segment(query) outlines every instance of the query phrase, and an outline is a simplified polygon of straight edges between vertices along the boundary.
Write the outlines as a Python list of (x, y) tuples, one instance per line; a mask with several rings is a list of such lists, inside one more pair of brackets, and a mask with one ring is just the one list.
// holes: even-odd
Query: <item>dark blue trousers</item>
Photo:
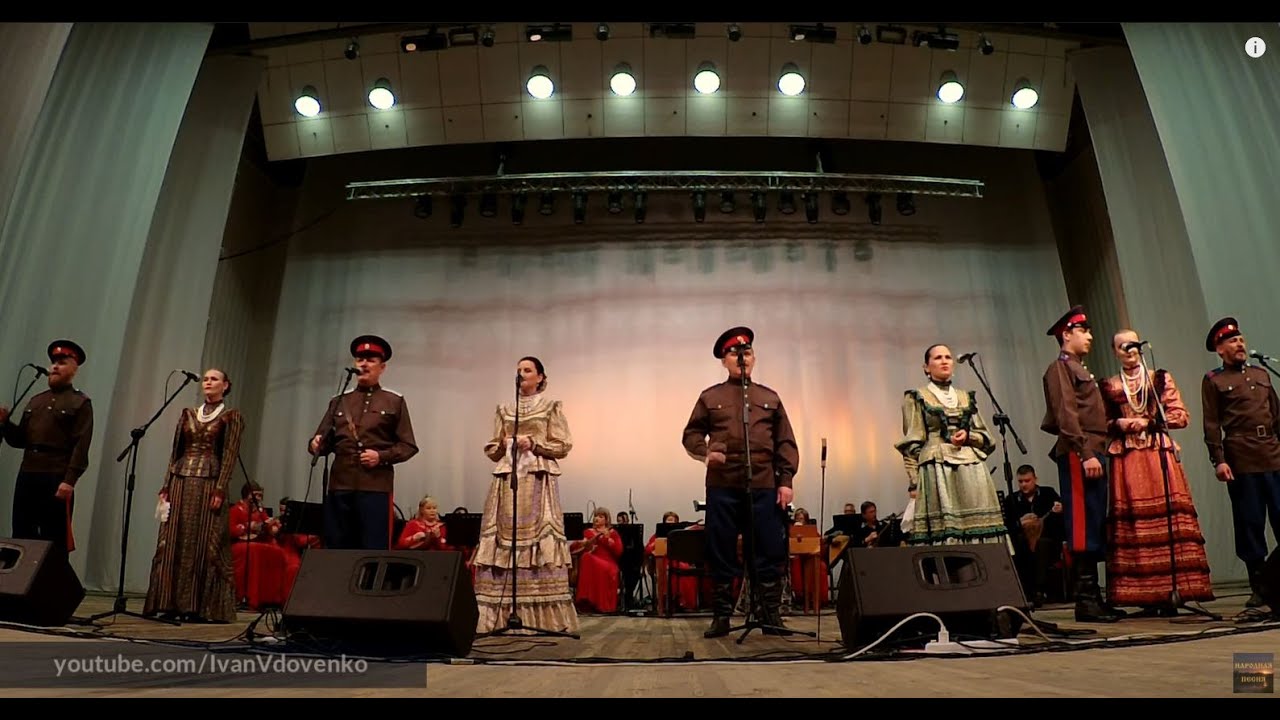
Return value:
[(743, 558), (748, 557), (751, 550), (748, 534), (749, 520), (754, 522), (757, 579), (761, 582), (777, 581), (788, 556), (788, 547), (785, 510), (777, 506), (777, 489), (752, 489), (750, 503), (745, 490), (722, 488), (707, 488), (705, 513), (709, 563), (713, 582), (728, 583), (742, 574), (742, 565), (737, 556), (737, 537), (743, 535)]
[(1266, 530), (1266, 518), (1269, 514), (1273, 534), (1280, 541), (1280, 470), (1260, 473), (1236, 474), (1234, 481), (1226, 482), (1232, 507), (1236, 556), (1248, 565), (1264, 562), (1267, 556)]
[(393, 510), (391, 497), (388, 493), (364, 491), (331, 491), (324, 503), (325, 527), (324, 541), (326, 549), (351, 549), (384, 550), (389, 549)]
[(1064, 517), (1068, 546), (1072, 554), (1087, 560), (1100, 561), (1105, 558), (1105, 526), (1107, 514), (1108, 483), (1106, 458), (1098, 458), (1102, 462), (1103, 474), (1095, 479), (1086, 478), (1080, 456), (1073, 452), (1056, 458), (1059, 474), (1059, 489), (1064, 510)]

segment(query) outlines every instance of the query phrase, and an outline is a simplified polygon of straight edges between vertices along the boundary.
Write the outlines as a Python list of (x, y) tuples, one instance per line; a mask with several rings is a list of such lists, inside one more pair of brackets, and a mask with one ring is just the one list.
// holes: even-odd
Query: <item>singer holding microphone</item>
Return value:
[[(1110, 456), (1110, 516), (1107, 561), (1107, 598), (1112, 606), (1142, 606), (1146, 614), (1176, 615), (1176, 608), (1163, 607), (1170, 596), (1172, 573), (1170, 561), (1170, 518), (1174, 532), (1174, 550), (1179, 594), (1184, 601), (1214, 600), (1204, 542), (1190, 490), (1178, 453), (1181, 449), (1159, 425), (1160, 409), (1163, 405), (1168, 430), (1184, 429), (1189, 424), (1189, 415), (1173, 377), (1167, 370), (1148, 369), (1139, 350), (1145, 344), (1134, 330), (1122, 330), (1113, 336), (1113, 349), (1122, 366), (1121, 373), (1102, 382), (1101, 389), (1107, 409), (1110, 439), (1106, 453)], [(1169, 472), (1169, 504), (1166, 500), (1163, 470), (1166, 465)]]
[(1227, 317), (1215, 322), (1206, 338), (1206, 349), (1219, 355), (1223, 365), (1206, 374), (1202, 382), (1203, 424), (1204, 438), (1218, 479), (1226, 483), (1232, 507), (1236, 555), (1246, 564), (1252, 593), (1245, 606), (1258, 607), (1264, 604), (1261, 590), (1263, 569), (1267, 558), (1266, 533), (1266, 516), (1270, 515), (1272, 532), (1280, 537), (1280, 404), (1268, 370), (1247, 362), (1250, 354), (1236, 318)]
[(381, 387), (380, 380), (392, 355), (391, 343), (376, 335), (361, 335), (349, 344), (355, 366), (347, 371), (356, 376), (357, 387), (332, 399), (309, 445), (310, 452), (317, 455), (333, 453), (334, 458), (327, 495), (324, 499), (325, 529), (324, 546), (329, 549), (388, 549), (392, 543), (394, 465), (407, 461), (418, 452), (406, 400), (400, 393)]
[[(755, 363), (753, 330), (737, 326), (721, 334), (713, 347), (713, 354), (729, 373), (726, 380), (701, 392), (683, 432), (682, 443), (689, 455), (706, 466), (706, 526), (709, 564), (713, 582), (713, 622), (703, 637), (721, 637), (730, 631), (729, 620), (734, 609), (733, 580), (743, 571), (737, 557), (737, 537), (743, 536), (744, 557), (751, 546), (747, 531), (754, 525), (755, 573), (758, 586), (753, 589), (753, 605), (760, 608), (765, 634), (779, 634), (782, 626), (780, 573), (786, 563), (788, 551), (786, 506), (793, 500), (793, 478), (798, 470), (799, 454), (794, 432), (777, 392), (751, 379)], [(748, 437), (744, 437), (744, 385), (748, 400), (747, 416)], [(749, 444), (751, 474), (748, 493), (747, 458)]]
[(984, 461), (995, 449), (993, 438), (978, 410), (974, 393), (958, 389), (952, 383), (954, 361), (950, 347), (936, 343), (925, 350), (923, 370), (928, 381), (924, 386), (905, 392), (902, 405), (903, 436), (894, 446), (902, 454), (910, 491), (916, 490), (914, 510), (910, 527), (901, 527), (912, 545), (941, 545), (1009, 542), (995, 485)]
[(47, 376), (48, 389), (32, 397), (17, 423), (12, 422), (10, 408), (0, 407), (0, 430), (10, 446), (25, 450), (15, 486), (12, 514), (12, 531), (14, 539), (32, 539), (52, 541), (55, 551), (65, 558), (75, 547), (72, 535), (73, 496), (75, 485), (87, 468), (93, 425), (93, 411), (89, 397), (73, 387), (73, 379), (86, 359), (85, 351), (71, 340), (58, 340), (48, 346), (49, 369), (37, 368), (39, 373)]
[(244, 422), (239, 410), (226, 407), (225, 398), (230, 393), (231, 380), (221, 369), (209, 368), (200, 379), (203, 403), (195, 408), (183, 408), (175, 429), (166, 478), (158, 496), (169, 505), (168, 517), (161, 523), (151, 570), (149, 586), (143, 613), (148, 616), (163, 615), (171, 619), (225, 623), (235, 620), (236, 594), (234, 568), (226, 510), (229, 484), (237, 463)]

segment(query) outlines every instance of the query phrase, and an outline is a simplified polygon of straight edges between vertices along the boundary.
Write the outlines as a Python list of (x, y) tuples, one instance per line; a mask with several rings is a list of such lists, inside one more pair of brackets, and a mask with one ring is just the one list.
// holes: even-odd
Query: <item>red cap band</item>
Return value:
[(1237, 329), (1235, 325), (1230, 325), (1230, 324), (1223, 327), (1215, 336), (1215, 343), (1219, 341), (1224, 337), (1229, 334), (1235, 332)]
[(371, 353), (375, 353), (385, 357), (386, 353), (385, 349), (374, 343), (366, 342), (357, 345), (355, 354), (358, 355)]
[(722, 352), (726, 352), (731, 348), (737, 345), (744, 344), (750, 344), (750, 339), (744, 335), (737, 335), (726, 341), (722, 347)]

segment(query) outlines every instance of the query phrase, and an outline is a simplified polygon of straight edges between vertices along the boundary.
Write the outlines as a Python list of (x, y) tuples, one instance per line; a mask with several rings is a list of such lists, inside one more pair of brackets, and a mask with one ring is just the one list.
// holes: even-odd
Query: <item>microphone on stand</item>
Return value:
[(515, 382), (517, 389), (521, 385), (522, 379), (520, 373), (517, 372), (515, 376)]
[(964, 363), (970, 361), (974, 357), (978, 355), (978, 352), (971, 352), (960, 355), (956, 360), (957, 363)]
[(349, 377), (360, 372), (358, 368), (352, 367), (348, 367), (343, 369)]
[(183, 370), (177, 370), (189, 380), (193, 382), (200, 382), (200, 377), (193, 373), (189, 371)]
[(827, 440), (824, 436), (821, 440), (821, 467), (825, 469), (826, 465), (827, 455)]
[(1256, 351), (1250, 351), (1249, 354), (1252, 357), (1261, 361), (1265, 362), (1269, 361), (1274, 362), (1280, 361), (1278, 358), (1266, 355), (1260, 352)]
[(1149, 341), (1144, 340), (1142, 341), (1133, 341), (1125, 343), (1121, 346), (1121, 350), (1128, 352), (1133, 350), (1137, 350), (1149, 344)]
[(23, 367), (29, 367), (35, 370), (38, 376), (48, 376), (48, 370), (45, 368), (35, 364), (29, 363)]

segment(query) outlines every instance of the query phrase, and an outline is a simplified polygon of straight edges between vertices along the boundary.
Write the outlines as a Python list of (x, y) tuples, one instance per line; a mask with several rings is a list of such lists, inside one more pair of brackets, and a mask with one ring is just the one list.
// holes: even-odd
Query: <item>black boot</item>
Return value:
[(1097, 581), (1097, 573), (1096, 564), (1089, 562), (1083, 562), (1078, 565), (1077, 571), (1075, 617), (1076, 622), (1087, 622), (1110, 623), (1117, 622), (1121, 617), (1102, 603), (1100, 590)]
[(760, 583), (760, 592), (762, 604), (762, 613), (759, 619), (766, 627), (762, 629), (763, 634), (776, 635), (784, 634), (778, 630), (770, 628), (784, 628), (781, 612), (781, 582), (777, 579)]
[(704, 633), (704, 638), (713, 638), (725, 636), (729, 633), (730, 625), (730, 618), (733, 612), (734, 600), (732, 592), (732, 583), (722, 583), (716, 582), (713, 589), (713, 619), (711, 625)]
[(1248, 564), (1249, 582), (1251, 591), (1251, 595), (1245, 604), (1245, 608), (1253, 608), (1260, 607), (1266, 604), (1263, 598), (1261, 589), (1262, 581), (1263, 561), (1255, 561)]

